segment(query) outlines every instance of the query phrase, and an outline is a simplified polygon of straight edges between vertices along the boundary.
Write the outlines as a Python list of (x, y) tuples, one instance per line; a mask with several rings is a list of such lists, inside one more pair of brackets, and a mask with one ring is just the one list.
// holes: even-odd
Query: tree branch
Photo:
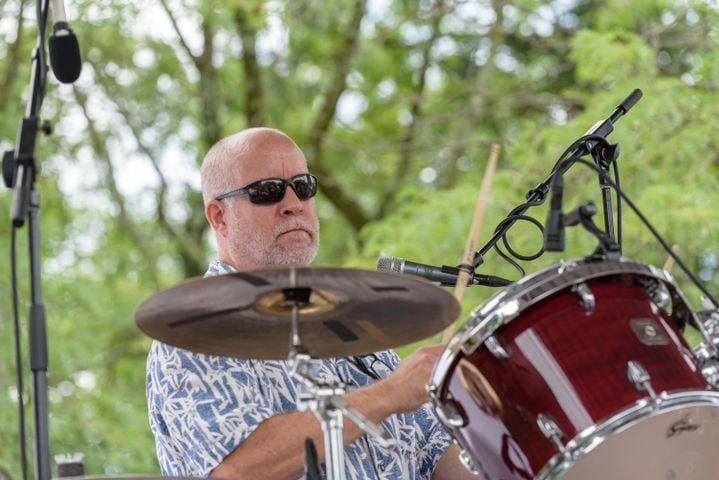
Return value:
[(0, 111), (5, 111), (10, 90), (12, 84), (17, 77), (18, 69), (15, 65), (18, 65), (22, 41), (23, 25), (24, 2), (21, 0), (17, 19), (16, 40), (9, 48), (7, 55), (7, 62), (3, 77), (0, 83), (0, 92), (4, 92), (0, 97)]
[(418, 80), (412, 95), (410, 110), (410, 122), (400, 144), (398, 165), (393, 177), (386, 187), (382, 202), (377, 211), (376, 218), (382, 218), (396, 198), (398, 187), (407, 175), (413, 157), (412, 152), (415, 134), (421, 114), (421, 109), (426, 83), (426, 75), (431, 63), (431, 50), (440, 34), (439, 29), (439, 24), (443, 15), (443, 2), (441, 1), (436, 5), (437, 13), (432, 19), (431, 27), (432, 31), (431, 37), (427, 40), (422, 51), (422, 64), (418, 72)]
[(136, 227), (134, 223), (130, 218), (127, 212), (124, 199), (122, 195), (118, 190), (113, 167), (105, 141), (95, 127), (94, 122), (89, 113), (87, 107), (87, 98), (77, 87), (73, 87), (73, 92), (77, 103), (80, 107), (88, 123), (87, 130), (91, 144), (98, 158), (104, 163), (107, 172), (105, 183), (109, 191), (111, 197), (119, 208), (119, 221), (133, 241), (145, 260), (151, 280), (156, 288), (159, 288), (159, 278), (155, 264), (155, 256), (148, 250), (145, 240)]
[(313, 170), (317, 175), (322, 185), (322, 191), (327, 198), (350, 223), (357, 231), (371, 219), (363, 210), (332, 177), (323, 164), (322, 147), (331, 123), (335, 115), (338, 101), (346, 86), (346, 77), (349, 72), (351, 60), (356, 50), (358, 41), (360, 25), (366, 6), (366, 0), (356, 0), (352, 16), (348, 25), (342, 30), (346, 32), (336, 56), (334, 75), (323, 97), (316, 117), (310, 129), (308, 137), (308, 143), (305, 150)]
[(257, 34), (257, 30), (248, 17), (247, 13), (242, 7), (234, 8), (234, 21), (242, 44), (243, 52), (242, 58), (245, 74), (245, 80), (246, 84), (245, 93), (245, 101), (246, 115), (248, 126), (253, 127), (263, 126), (265, 123), (264, 92), (262, 86), (262, 81), (261, 70), (257, 62), (255, 38)]
[(180, 29), (176, 19), (174, 15), (171, 10), (167, 4), (167, 0), (159, 0), (162, 6), (168, 16), (173, 27), (177, 35), (179, 40), (182, 47), (186, 52), (193, 63), (197, 66), (197, 55), (193, 54), (187, 42)]
[(217, 79), (216, 70), (212, 63), (212, 59), (214, 54), (214, 48), (213, 44), (214, 34), (211, 23), (207, 15), (203, 19), (202, 27), (204, 42), (204, 46), (202, 54), (197, 59), (197, 65), (200, 75), (199, 90), (201, 105), (202, 131), (203, 131), (202, 138), (204, 142), (204, 152), (221, 139), (221, 133), (217, 102)]
[(160, 187), (156, 195), (157, 205), (156, 218), (160, 227), (179, 247), (181, 256), (184, 260), (187, 271), (192, 275), (198, 274), (204, 271), (206, 267), (206, 261), (198, 245), (201, 244), (204, 231), (195, 236), (179, 234), (172, 224), (168, 220), (166, 213), (166, 207), (165, 196), (167, 191), (168, 183), (152, 149), (142, 140), (140, 128), (136, 123), (131, 120), (133, 116), (126, 107), (116, 102), (116, 108), (133, 134), (138, 147), (151, 164), (160, 181)]

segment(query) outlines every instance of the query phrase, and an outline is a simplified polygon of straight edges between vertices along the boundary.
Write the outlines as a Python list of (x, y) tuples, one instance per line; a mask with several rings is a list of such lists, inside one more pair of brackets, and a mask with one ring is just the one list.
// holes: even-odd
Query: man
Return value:
[[(242, 479), (289, 479), (301, 477), (304, 466), (304, 439), (311, 436), (324, 462), (322, 431), (312, 412), (295, 410), (299, 382), (290, 374), (287, 362), (240, 359), (197, 354), (155, 342), (148, 357), (147, 392), (151, 425), (163, 474), (179, 476), (208, 476)], [(319, 223), (315, 208), (316, 179), (309, 174), (303, 153), (289, 137), (275, 129), (249, 129), (221, 140), (207, 153), (202, 166), (202, 186), (206, 216), (216, 236), (219, 259), (210, 265), (208, 276), (274, 265), (309, 264), (315, 257), (319, 243)], [(323, 359), (319, 376), (326, 381), (341, 381), (348, 385), (347, 403), (387, 431), (399, 444), (393, 449), (382, 448), (347, 418), (344, 433), (347, 479), (443, 479), (474, 478), (457, 461), (457, 450), (439, 424), (429, 406), (425, 387), (442, 346), (423, 347), (400, 362), (392, 351), (355, 358)]]

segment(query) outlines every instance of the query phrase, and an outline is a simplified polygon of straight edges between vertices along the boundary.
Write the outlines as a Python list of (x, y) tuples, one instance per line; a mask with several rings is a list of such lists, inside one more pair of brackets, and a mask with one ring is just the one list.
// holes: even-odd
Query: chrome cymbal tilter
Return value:
[(310, 356), (301, 341), (299, 325), (299, 311), (303, 306), (308, 304), (311, 292), (310, 288), (296, 287), (295, 269), (291, 269), (291, 288), (284, 289), (283, 293), (286, 303), (292, 308), (291, 319), (290, 349), (288, 359), (291, 373), (301, 379), (308, 391), (299, 393), (297, 405), (300, 411), (312, 410), (320, 423), (323, 433), (327, 480), (345, 480), (345, 468), (343, 430), (343, 415), (347, 416), (366, 433), (374, 436), (382, 447), (391, 448), (396, 443), (376, 425), (364, 417), (360, 412), (349, 406), (343, 397), (345, 385), (341, 383), (330, 384), (318, 381), (311, 374), (312, 366), (319, 361)]

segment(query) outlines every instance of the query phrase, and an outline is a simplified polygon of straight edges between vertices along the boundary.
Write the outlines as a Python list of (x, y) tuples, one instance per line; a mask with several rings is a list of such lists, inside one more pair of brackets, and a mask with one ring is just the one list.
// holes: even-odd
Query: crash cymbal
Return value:
[(421, 279), (394, 273), (351, 269), (308, 267), (289, 267), (252, 270), (212, 277), (194, 279), (156, 294), (140, 305), (135, 316), (138, 327), (148, 336), (174, 346), (200, 353), (253, 359), (287, 359), (289, 352), (291, 325), (291, 299), (295, 298), (302, 305), (299, 309), (299, 334), (302, 345), (316, 358), (359, 355), (395, 347), (428, 337), (442, 330), (458, 316), (459, 305), (451, 294)]

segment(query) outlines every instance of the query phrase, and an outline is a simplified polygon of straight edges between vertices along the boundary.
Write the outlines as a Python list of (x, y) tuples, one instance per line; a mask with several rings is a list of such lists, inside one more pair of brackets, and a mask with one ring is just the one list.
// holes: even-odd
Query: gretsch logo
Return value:
[(689, 418), (689, 415), (686, 415), (670, 426), (667, 431), (667, 438), (671, 438), (682, 433), (687, 432), (695, 431), (699, 429), (699, 425), (692, 423)]

